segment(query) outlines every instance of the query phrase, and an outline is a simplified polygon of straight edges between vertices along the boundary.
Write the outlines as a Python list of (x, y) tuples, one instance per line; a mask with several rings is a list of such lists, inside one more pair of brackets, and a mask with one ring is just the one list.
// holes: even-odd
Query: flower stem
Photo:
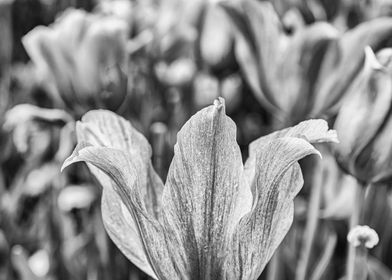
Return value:
[[(364, 255), (363, 252), (363, 248), (357, 248), (349, 244), (348, 250), (347, 265), (346, 269), (347, 280), (355, 280), (366, 279), (360, 274), (367, 273), (362, 270), (364, 266), (359, 264), (359, 262), (363, 262)], [(365, 188), (362, 184), (358, 184), (356, 192), (355, 197), (353, 212), (350, 219), (350, 229), (362, 222), (363, 218), (363, 207), (365, 195)]]
[(279, 274), (280, 268), (280, 248), (278, 247), (273, 256), (269, 264), (268, 269), (267, 280), (279, 280), (280, 278)]
[(305, 233), (302, 242), (302, 246), (303, 246), (298, 264), (298, 267), (296, 271), (296, 280), (304, 280), (308, 278), (306, 278), (313, 245), (318, 225), (319, 219), (319, 213), (321, 200), (322, 182), (322, 172), (320, 159), (316, 159), (315, 166), (313, 170), (313, 174), (311, 190), (311, 194), (309, 203), (307, 219), (305, 229)]

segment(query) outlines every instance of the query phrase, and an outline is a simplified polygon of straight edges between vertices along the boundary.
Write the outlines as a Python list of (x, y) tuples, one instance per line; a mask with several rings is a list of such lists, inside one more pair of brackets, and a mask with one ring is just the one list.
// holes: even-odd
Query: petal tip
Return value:
[(225, 102), (224, 98), (220, 97), (216, 98), (218, 99), (215, 99), (213, 104), (215, 108), (219, 111), (223, 108), (225, 107)]
[(85, 142), (80, 142), (75, 148), (72, 154), (66, 159), (61, 167), (60, 171), (63, 172), (63, 170), (72, 164), (77, 162), (80, 161), (79, 154), (81, 150), (91, 145)]
[(365, 54), (365, 68), (366, 66), (372, 69), (376, 70), (380, 70), (384, 69), (384, 68), (378, 60), (374, 52), (370, 46), (366, 46), (364, 50)]

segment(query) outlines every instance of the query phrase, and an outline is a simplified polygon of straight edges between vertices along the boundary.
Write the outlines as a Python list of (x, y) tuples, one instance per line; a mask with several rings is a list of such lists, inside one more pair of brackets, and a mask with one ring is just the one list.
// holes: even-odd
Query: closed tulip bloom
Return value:
[(335, 123), (335, 128), (339, 134), (340, 144), (336, 146), (336, 152), (337, 160), (346, 172), (352, 175), (365, 185), (371, 183), (391, 179), (392, 173), (392, 116), (391, 112), (392, 106), (392, 49), (385, 49), (379, 52), (376, 57), (371, 49), (367, 47), (366, 52), (366, 59), (361, 73), (350, 88), (346, 98), (342, 105)]
[(89, 14), (81, 10), (68, 9), (49, 27), (41, 26), (37, 27), (28, 33), (23, 39), (23, 43), (29, 55), (43, 78), (45, 82), (50, 81), (50, 90), (71, 109), (77, 114), (81, 114), (90, 109), (98, 108), (117, 109), (123, 102), (127, 89), (127, 63), (126, 42), (128, 31), (127, 23), (115, 17)]
[(360, 70), (364, 56), (363, 49), (368, 45), (377, 50), (389, 45), (388, 40), (392, 34), (392, 18), (382, 18), (361, 24), (355, 28), (344, 33), (340, 33), (334, 26), (325, 22), (317, 22), (313, 24), (302, 26), (298, 23), (291, 32), (286, 32), (284, 25), (272, 6), (269, 2), (252, 0), (236, 1), (225, 1), (222, 4), (237, 30), (235, 48), (236, 57), (246, 80), (261, 105), (285, 126), (305, 119), (317, 117), (328, 118), (335, 116), (341, 104), (343, 97)]
[(219, 75), (231, 69), (235, 68), (234, 43), (234, 30), (229, 18), (221, 7), (215, 3), (205, 3), (202, 27), (200, 31), (200, 36), (199, 49), (200, 55), (204, 63)]
[(290, 227), (293, 217), (293, 200), (303, 185), (302, 174), (297, 160), (311, 154), (320, 154), (310, 143), (336, 141), (336, 135), (323, 120), (312, 120), (258, 139), (250, 145), (250, 157), (243, 167), (240, 149), (236, 141), (236, 128), (234, 122), (226, 116), (223, 99), (218, 99), (212, 105), (198, 112), (186, 123), (178, 134), (174, 156), (164, 185), (151, 166), (151, 149), (146, 139), (125, 120), (108, 111), (94, 111), (87, 113), (77, 125), (78, 145), (72, 155), (65, 161), (64, 166), (84, 160), (103, 185), (102, 211), (106, 228), (113, 240), (126, 256), (141, 269), (155, 279), (257, 279)]

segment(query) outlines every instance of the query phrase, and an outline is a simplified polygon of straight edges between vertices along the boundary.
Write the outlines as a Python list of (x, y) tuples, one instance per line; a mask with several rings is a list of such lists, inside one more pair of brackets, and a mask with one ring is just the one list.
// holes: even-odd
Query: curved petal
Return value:
[[(165, 228), (148, 212), (143, 201), (142, 188), (145, 187), (141, 183), (144, 179), (139, 175), (144, 173), (142, 169), (143, 163), (142, 158), (137, 153), (131, 154), (125, 151), (117, 149), (100, 146), (93, 146), (81, 143), (77, 146), (74, 152), (64, 163), (63, 168), (73, 163), (84, 161), (101, 170), (113, 180), (113, 185), (114, 189), (126, 207), (129, 212), (134, 218), (138, 228), (143, 246), (148, 260), (155, 274), (157, 279), (189, 279), (185, 266), (187, 265), (181, 258), (184, 254), (184, 250), (177, 241), (178, 237), (175, 232)], [(146, 269), (142, 266), (141, 269)]]
[(240, 150), (236, 140), (236, 128), (234, 122), (225, 115), (224, 99), (218, 99), (214, 104), (200, 111), (189, 120), (179, 132), (173, 160), (169, 170), (168, 177), (163, 196), (164, 211), (168, 222), (182, 238), (182, 246), (186, 247), (187, 262), (191, 264), (192, 271), (190, 271), (192, 279), (222, 279), (222, 269), (227, 247), (227, 238), (235, 216), (236, 205), (240, 204), (240, 192), (246, 187), (242, 183), (242, 174), (243, 168)]
[(311, 120), (300, 124), (294, 127), (283, 130), (261, 138), (252, 143), (250, 149), (250, 157), (246, 164), (246, 169), (245, 173), (250, 183), (254, 196), (252, 211), (244, 216), (237, 227), (232, 240), (233, 259), (227, 263), (226, 271), (230, 271), (231, 279), (256, 279), (260, 274), (276, 249), (286, 234), (292, 222), (293, 208), (293, 200), (303, 185), (303, 180), (300, 168), (297, 162), (309, 154), (320, 154), (310, 143), (336, 141), (336, 133), (329, 130), (325, 121), (319, 120)]
[[(25, 35), (22, 40), (24, 47), (43, 78), (52, 78), (58, 92), (60, 94), (74, 95), (72, 80), (73, 78), (73, 67), (71, 61), (62, 55), (64, 54), (58, 50), (61, 48), (58, 42), (58, 34), (48, 27), (42, 26), (38, 26)], [(72, 97), (68, 98), (72, 100)]]
[[(126, 42), (128, 32), (126, 22), (116, 18), (106, 17), (90, 16), (88, 24), (80, 44), (76, 50), (75, 56), (75, 60), (77, 75), (77, 90), (86, 96), (79, 96), (85, 99), (92, 98), (103, 89), (108, 90), (108, 83), (119, 84), (126, 70), (127, 64)], [(118, 88), (119, 92), (110, 92), (110, 94), (120, 96), (124, 93)]]
[[(160, 179), (151, 166), (151, 149), (146, 139), (138, 132), (128, 122), (109, 111), (98, 110), (87, 113), (77, 125), (77, 134), (79, 143), (83, 142), (88, 144), (79, 146), (71, 157), (66, 161), (65, 165), (69, 164), (76, 161), (83, 160), (83, 156), (80, 155), (85, 148), (102, 147), (115, 148), (116, 153), (120, 153), (119, 159), (125, 156), (125, 165), (129, 156), (133, 156), (134, 161), (138, 162), (139, 168), (138, 173), (139, 181), (138, 190), (143, 200), (142, 204), (145, 211), (153, 216), (157, 217), (160, 210), (160, 202), (163, 185)], [(102, 199), (102, 213), (105, 226), (110, 236), (115, 243), (128, 258), (136, 265), (152, 277), (157, 278), (148, 261), (142, 239), (135, 218), (127, 209), (122, 199), (116, 191), (120, 187), (111, 184), (120, 184), (129, 189), (128, 182), (114, 182), (101, 171), (92, 165), (88, 166), (104, 188)], [(92, 154), (88, 156), (84, 155), (85, 160), (91, 160)]]
[(220, 4), (232, 20), (233, 24), (238, 32), (236, 35), (236, 56), (247, 81), (254, 92), (256, 97), (264, 107), (275, 115), (278, 114), (279, 109), (274, 92), (275, 82), (273, 78), (274, 73), (270, 68), (275, 65), (281, 50), (285, 48), (286, 38), (282, 32), (282, 27), (277, 14), (269, 2), (260, 2), (247, 0), (239, 2), (228, 3), (224, 2)]
[[(390, 155), (383, 149), (380, 155), (371, 149), (365, 153), (366, 147), (371, 144), (386, 124), (389, 128), (386, 122), (390, 114), (392, 98), (392, 81), (391, 74), (379, 62), (370, 48), (367, 48), (365, 64), (361, 73), (355, 80), (349, 90), (341, 108), (335, 123), (335, 127), (339, 134), (342, 141), (340, 145), (336, 146), (337, 158), (338, 162), (344, 167), (346, 172), (350, 173), (360, 180), (365, 183), (374, 176), (373, 172), (377, 173), (374, 159), (380, 160), (380, 156)], [(388, 131), (384, 143), (381, 142), (377, 144), (389, 143), (390, 136)], [(384, 166), (383, 162), (378, 168)]]
[(337, 134), (335, 130), (329, 130), (327, 122), (319, 119), (315, 119), (311, 120), (304, 121), (293, 127), (288, 128), (274, 132), (268, 135), (255, 140), (249, 146), (249, 157), (245, 164), (245, 172), (247, 175), (248, 180), (253, 180), (256, 167), (256, 156), (264, 146), (268, 144), (272, 141), (279, 138), (286, 137), (292, 137), (304, 139), (310, 143), (337, 142), (338, 142)]
[(314, 98), (313, 89), (318, 78), (318, 69), (324, 58), (328, 44), (337, 39), (338, 33), (333, 26), (327, 23), (317, 23), (307, 27), (299, 28), (291, 35), (286, 34), (276, 12), (270, 3), (251, 0), (241, 1), (240, 8), (234, 5), (222, 4), (231, 18), (237, 30), (236, 54), (240, 65), (250, 86), (263, 106), (278, 118), (283, 120), (285, 124), (304, 119), (310, 113)]
[(100, 146), (118, 149), (126, 152), (132, 155), (137, 154), (140, 158), (141, 164), (139, 178), (141, 182), (140, 190), (146, 207), (150, 213), (157, 217), (161, 209), (161, 194), (163, 190), (163, 183), (153, 168), (151, 162), (152, 151), (150, 145), (143, 135), (133, 128), (129, 122), (112, 112), (103, 110), (94, 110), (85, 114), (77, 125), (77, 133), (78, 141), (89, 143), (95, 146)]
[(369, 46), (376, 51), (386, 46), (386, 42), (388, 42), (392, 34), (392, 18), (381, 18), (363, 23), (342, 35), (341, 38), (329, 46), (322, 66), (320, 72), (320, 78), (315, 88), (317, 99), (311, 115), (318, 117), (322, 113), (336, 113), (340, 106), (345, 93), (352, 84), (353, 80), (357, 79), (360, 72), (364, 57), (364, 47)]

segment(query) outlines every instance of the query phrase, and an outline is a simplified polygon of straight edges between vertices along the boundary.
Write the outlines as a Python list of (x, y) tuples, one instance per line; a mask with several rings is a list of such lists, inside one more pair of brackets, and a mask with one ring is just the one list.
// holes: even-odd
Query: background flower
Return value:
[(28, 53), (40, 72), (43, 80), (50, 83), (50, 91), (58, 95), (68, 108), (72, 110), (78, 115), (83, 113), (90, 108), (107, 108), (115, 110), (121, 105), (127, 93), (127, 69), (128, 57), (126, 51), (126, 42), (128, 31), (126, 22), (116, 17), (93, 15), (80, 10), (68, 9), (50, 27), (40, 26), (32, 30), (24, 37), (23, 42)]

